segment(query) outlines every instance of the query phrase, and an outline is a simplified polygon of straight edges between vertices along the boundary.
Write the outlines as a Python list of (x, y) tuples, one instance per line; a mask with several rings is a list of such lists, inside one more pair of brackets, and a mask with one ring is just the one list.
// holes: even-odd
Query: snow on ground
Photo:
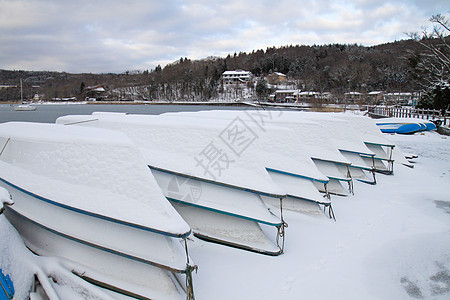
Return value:
[(26, 299), (28, 293), (32, 282), (33, 272), (32, 274), (33, 265), (31, 262), (33, 261), (32, 254), (26, 248), (20, 236), (8, 221), (4, 215), (0, 215), (0, 267), (4, 275), (9, 275), (14, 285), (16, 299)]
[(192, 258), (200, 267), (195, 279), (196, 299), (409, 299), (450, 299), (450, 193), (448, 184), (450, 177), (450, 141), (434, 132), (428, 133), (403, 136), (388, 136), (404, 150), (418, 154), (414, 169), (396, 165), (394, 176), (377, 175), (378, 184), (374, 186), (356, 182), (354, 197), (332, 197), (337, 221), (285, 211), (284, 216), (288, 223), (285, 253), (278, 257), (269, 257), (209, 244), (196, 240), (190, 244)]
[[(333, 221), (324, 216), (316, 217), (284, 210), (284, 217), (288, 224), (285, 249), (285, 253), (277, 257), (266, 256), (204, 242), (194, 238), (189, 243), (190, 255), (199, 267), (198, 273), (194, 275), (194, 289), (197, 300), (210, 299), (407, 299), (450, 299), (450, 193), (449, 189), (450, 175), (450, 140), (432, 131), (411, 135), (390, 135), (386, 136), (406, 152), (418, 154), (414, 169), (396, 164), (393, 176), (377, 175), (378, 184), (374, 186), (355, 182), (355, 196), (343, 197), (333, 196), (332, 200), (337, 220)], [(24, 264), (26, 254), (23, 250), (15, 232), (11, 229), (4, 216), (0, 216), (0, 261), (2, 269), (14, 270), (16, 278), (25, 277), (17, 283), (30, 282)], [(19, 247), (18, 252), (10, 247)], [(24, 289), (22, 284), (15, 289)]]

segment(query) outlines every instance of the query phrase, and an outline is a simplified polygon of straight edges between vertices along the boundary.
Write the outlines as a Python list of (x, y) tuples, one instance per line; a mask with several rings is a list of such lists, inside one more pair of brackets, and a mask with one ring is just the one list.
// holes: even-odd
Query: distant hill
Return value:
[[(24, 96), (29, 99), (35, 94), (43, 94), (45, 100), (64, 97), (75, 97), (81, 101), (87, 96), (85, 88), (100, 84), (105, 85), (107, 92), (102, 96), (110, 100), (126, 99), (206, 101), (217, 98), (221, 94), (220, 77), (225, 70), (241, 69), (250, 71), (258, 78), (274, 72), (284, 73), (299, 88), (303, 90), (341, 94), (348, 91), (368, 92), (378, 90), (392, 92), (417, 90), (421, 88), (421, 74), (415, 69), (422, 47), (413, 40), (403, 40), (395, 42), (369, 47), (353, 44), (336, 44), (307, 46), (303, 45), (294, 45), (256, 50), (249, 53), (242, 52), (231, 54), (224, 58), (212, 57), (200, 60), (192, 60), (185, 58), (163, 67), (158, 66), (153, 70), (127, 72), (122, 74), (73, 74), (62, 72), (38, 71), (22, 71), (0, 70), (0, 85), (19, 84), (19, 79), (23, 78)], [(1, 88), (0, 93), (0, 101), (8, 101), (20, 99), (18, 88)]]

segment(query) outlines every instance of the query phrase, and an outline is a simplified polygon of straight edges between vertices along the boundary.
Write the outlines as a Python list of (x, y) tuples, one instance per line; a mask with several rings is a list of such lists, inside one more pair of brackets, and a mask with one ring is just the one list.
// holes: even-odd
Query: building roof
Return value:
[(304, 91), (300, 93), (300, 95), (305, 96), (305, 95), (308, 96), (319, 95), (319, 94), (318, 92), (310, 91)]
[(273, 74), (277, 74), (275, 75), (286, 77), (286, 75), (282, 73), (278, 72), (274, 72)]
[(249, 71), (239, 70), (236, 70), (232, 71), (226, 71), (222, 74), (225, 75), (249, 75), (252, 73)]
[(104, 85), (100, 84), (102, 85), (90, 86), (86, 87), (85, 90), (96, 92), (104, 92), (106, 91), (104, 87)]
[(283, 94), (281, 93), (288, 94), (292, 94), (296, 95), (301, 91), (299, 90), (276, 90), (275, 93), (278, 94)]

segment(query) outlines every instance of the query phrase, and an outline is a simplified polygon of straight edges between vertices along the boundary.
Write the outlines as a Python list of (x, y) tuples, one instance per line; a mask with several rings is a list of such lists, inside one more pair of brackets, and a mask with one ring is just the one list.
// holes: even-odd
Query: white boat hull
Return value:
[(365, 183), (372, 184), (376, 184), (375, 172), (374, 165), (374, 158), (373, 160), (374, 155), (370, 155), (356, 152), (341, 150), (342, 155), (348, 159), (352, 164), (348, 167), (352, 178)]
[(332, 194), (340, 196), (347, 196), (351, 194), (353, 189), (351, 179), (346, 180), (330, 178), (329, 183), (325, 184), (318, 182), (314, 182), (315, 185), (320, 192)]
[[(185, 295), (182, 288), (174, 278), (172, 273), (182, 274), (186, 268), (184, 250), (181, 244), (166, 236), (97, 218), (81, 212), (77, 212), (48, 202), (39, 197), (10, 184), (0, 181), (0, 186), (8, 188), (15, 201), (14, 206), (6, 208), (5, 215), (22, 236), (27, 246), (34, 252), (40, 255), (61, 257), (77, 263), (81, 270), (90, 270), (101, 275), (102, 280), (119, 289), (130, 291), (138, 286), (141, 295), (152, 299), (156, 295), (165, 299), (183, 299)], [(163, 251), (171, 254), (162, 259), (155, 254)]]
[(15, 105), (14, 108), (15, 111), (34, 111), (38, 108), (36, 106), (32, 105), (23, 104), (21, 105)]
[(152, 166), (152, 172), (163, 193), (167, 197), (178, 212), (193, 230), (195, 236), (207, 241), (264, 254), (273, 255), (278, 255), (282, 253), (282, 249), (278, 247), (276, 241), (271, 242), (261, 229), (260, 224), (264, 224), (276, 230), (283, 225), (283, 221), (271, 213), (258, 194), (240, 189), (204, 181), (200, 179), (155, 169)]
[[(299, 212), (312, 215), (322, 215), (328, 208), (329, 216), (334, 218), (334, 214), (332, 214), (331, 201), (329, 195), (325, 194), (326, 195), (321, 194), (314, 183), (316, 180), (298, 175), (284, 173), (284, 172), (270, 170), (269, 173), (274, 182), (278, 184), (287, 191), (288, 196), (282, 199), (282, 208), (285, 209)], [(261, 196), (265, 203), (276, 208), (280, 206), (280, 201), (271, 197)], [(322, 211), (321, 206), (325, 209)]]
[[(394, 146), (384, 146), (380, 144), (366, 143), (367, 147), (373, 152), (375, 153), (375, 157), (374, 164), (375, 171), (385, 174), (391, 175), (393, 172), (394, 159), (393, 158)], [(363, 157), (367, 161), (371, 158)]]
[(353, 192), (353, 184), (351, 176), (350, 177), (348, 166), (343, 164), (331, 161), (317, 159), (313, 159), (314, 162), (318, 169), (323, 173), (329, 178), (329, 182), (328, 182), (325, 187), (324, 183), (318, 182), (314, 182), (314, 184), (319, 191), (323, 193), (328, 193), (343, 196), (347, 196)]
[(282, 249), (269, 239), (263, 231), (259, 223), (251, 220), (237, 217), (233, 217), (228, 215), (194, 207), (177, 202), (171, 201), (175, 208), (191, 227), (196, 237), (202, 240), (236, 248), (273, 256), (282, 254)]

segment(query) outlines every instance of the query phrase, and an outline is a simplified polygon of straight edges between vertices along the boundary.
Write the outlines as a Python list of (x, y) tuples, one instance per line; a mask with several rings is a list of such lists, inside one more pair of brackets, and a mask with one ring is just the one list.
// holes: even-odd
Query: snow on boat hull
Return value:
[[(171, 285), (165, 283), (171, 273), (186, 274), (188, 282), (192, 268), (188, 263), (187, 252), (180, 243), (190, 234), (190, 228), (161, 193), (154, 179), (132, 143), (123, 134), (99, 129), (89, 130), (53, 124), (23, 123), (12, 122), (0, 124), (0, 187), (7, 188), (14, 200), (14, 205), (6, 208), (5, 215), (24, 238), (26, 245), (38, 254), (61, 257), (80, 265), (83, 270), (94, 270), (112, 286), (132, 292), (136, 289), (148, 298), (158, 295), (168, 295), (168, 299), (176, 299), (185, 296), (181, 286), (173, 278)], [(156, 279), (152, 281), (143, 280), (142, 273)], [(159, 274), (169, 274), (164, 277)]]
[(260, 223), (242, 218), (238, 217), (231, 217), (225, 214), (203, 209), (198, 209), (192, 206), (176, 201), (171, 201), (175, 208), (191, 227), (196, 237), (203, 240), (248, 251), (274, 256), (280, 255), (283, 252), (281, 246), (276, 245), (266, 236), (261, 227)]
[[(267, 238), (259, 224), (264, 224), (271, 227), (279, 228), (283, 227), (283, 221), (269, 211), (257, 193), (205, 181), (197, 178), (150, 167), (163, 193), (193, 230), (195, 236), (204, 240), (259, 253), (271, 255), (279, 255), (284, 251)], [(279, 202), (279, 198), (274, 198)]]
[[(323, 205), (324, 211), (328, 210), (330, 218), (335, 216), (332, 214), (331, 201), (329, 195), (321, 195), (320, 193), (314, 184), (314, 179), (309, 178), (294, 174), (291, 174), (277, 170), (268, 169), (269, 174), (273, 180), (287, 191), (287, 197), (282, 199), (282, 208), (294, 211), (316, 215), (323, 214), (321, 207)], [(276, 207), (280, 207), (280, 202), (272, 197), (263, 196), (262, 198), (266, 204)], [(321, 183), (325, 184), (329, 181), (322, 181)]]
[[(346, 196), (350, 195), (353, 191), (353, 184), (348, 167), (350, 165), (345, 165), (326, 160), (312, 158), (318, 169), (323, 173), (329, 178), (329, 182), (325, 185), (319, 182), (313, 182), (318, 190), (323, 193), (328, 193), (342, 196)], [(348, 186), (348, 189), (345, 189), (344, 186)]]
[(329, 183), (325, 184), (318, 182), (314, 182), (314, 184), (319, 191), (326, 194), (327, 193), (336, 195), (341, 196), (348, 196), (352, 192), (348, 192), (353, 190), (351, 177), (350, 179), (345, 180), (341, 178), (337, 179), (331, 178), (329, 178)]
[[(30, 249), (39, 255), (64, 257), (79, 264), (81, 269), (93, 270), (103, 274), (109, 274), (105, 277), (122, 289), (127, 290), (130, 285), (138, 284), (143, 286), (144, 296), (153, 297), (160, 294), (175, 295), (166, 299), (176, 299), (183, 298), (182, 290), (170, 277), (170, 272), (183, 274), (185, 267), (186, 261), (161, 261), (141, 254), (162, 250), (169, 252), (175, 249), (182, 253), (182, 246), (168, 237), (162, 235), (133, 228), (116, 223), (100, 220), (83, 213), (78, 213), (46, 202), (21, 189), (1, 181), (0, 186), (7, 187), (11, 194), (16, 200), (14, 206), (6, 208), (5, 214), (9, 221), (19, 232)], [(142, 274), (155, 279), (155, 281), (142, 280)], [(134, 245), (134, 250), (126, 249), (122, 245)], [(107, 239), (114, 232), (114, 240)]]
[[(287, 198), (283, 198), (283, 208), (310, 213), (311, 207), (315, 207), (314, 211), (322, 213), (318, 205), (324, 205), (330, 208), (330, 202), (324, 203), (324, 197), (322, 197), (313, 183), (313, 181), (328, 181), (327, 177), (320, 173), (310, 158), (304, 144), (303, 136), (296, 136), (297, 132), (304, 129), (300, 126), (293, 128), (293, 122), (283, 122), (279, 115), (276, 123), (270, 112), (262, 111), (216, 111), (212, 112), (204, 111), (205, 112), (168, 114), (163, 114), (162, 117), (175, 119), (177, 118), (198, 122), (194, 119), (199, 117), (205, 120), (211, 119), (215, 122), (221, 120), (225, 125), (234, 120), (243, 120), (247, 126), (254, 128), (254, 132), (258, 132), (258, 141), (254, 143), (261, 143), (257, 152), (266, 153), (262, 160), (273, 181), (278, 185), (287, 191)], [(278, 200), (271, 199), (270, 197), (263, 197), (264, 202), (272, 206), (279, 206)], [(285, 146), (288, 144), (292, 146)], [(286, 161), (289, 163), (282, 163)]]
[[(203, 212), (210, 217), (216, 216), (222, 219), (224, 214), (231, 219), (241, 218), (270, 226), (274, 230), (284, 232), (285, 223), (271, 213), (259, 195), (265, 195), (279, 199), (286, 196), (285, 192), (271, 180), (264, 167), (254, 156), (250, 150), (243, 151), (238, 160), (231, 151), (227, 153), (223, 147), (229, 147), (217, 136), (225, 129), (217, 124), (205, 126), (196, 122), (141, 115), (123, 115), (97, 114), (93, 116), (67, 116), (58, 118), (57, 122), (75, 124), (119, 130), (127, 134), (138, 145), (157, 181), (161, 191), (172, 203), (179, 202), (195, 208), (199, 213)], [(220, 150), (218, 158), (224, 159), (213, 165), (209, 165), (207, 152), (213, 150)], [(207, 233), (205, 229), (199, 227), (193, 233)], [(252, 243), (246, 245), (243, 240), (242, 248), (253, 249)], [(226, 234), (218, 237), (223, 243), (227, 242)], [(274, 252), (272, 246), (267, 249), (258, 249), (269, 252)], [(178, 188), (188, 189), (188, 193), (177, 191)], [(209, 236), (211, 242), (215, 232), (211, 232)], [(188, 216), (191, 222), (191, 226), (195, 227), (194, 221)], [(251, 230), (260, 230), (255, 226), (251, 226)], [(226, 167), (213, 169), (213, 166)], [(182, 214), (187, 210), (179, 210)], [(230, 246), (234, 243), (230, 238)], [(282, 254), (282, 249), (276, 250)], [(210, 214), (211, 210), (217, 214)], [(227, 232), (225, 227), (222, 232)], [(252, 167), (248, 167), (248, 162)], [(192, 214), (191, 210), (187, 213)]]
[(18, 231), (21, 235), (27, 247), (36, 254), (44, 256), (56, 256), (68, 259), (76, 268), (76, 273), (94, 278), (98, 281), (101, 281), (119, 291), (131, 292), (136, 284), (140, 286), (138, 294), (142, 297), (150, 298), (171, 299), (185, 299), (184, 291), (176, 283), (171, 272), (132, 258), (128, 258), (119, 254), (102, 249), (93, 244), (89, 244), (81, 240), (60, 233), (31, 220), (23, 216), (12, 209), (8, 209), (6, 214), (11, 223)]
[[(341, 152), (348, 160), (353, 163), (349, 166), (349, 171), (352, 178), (365, 183), (372, 184), (376, 184), (376, 182), (373, 159), (374, 155), (369, 155), (364, 153), (360, 153), (340, 150)], [(364, 160), (364, 156), (369, 158), (368, 160)]]
[[(394, 146), (388, 145), (383, 145), (371, 143), (366, 142), (367, 147), (376, 154), (373, 160), (374, 165), (374, 169), (376, 172), (388, 175), (393, 175), (393, 167), (394, 161), (393, 156)], [(363, 155), (363, 159), (369, 164), (372, 159), (369, 157), (364, 157)]]

